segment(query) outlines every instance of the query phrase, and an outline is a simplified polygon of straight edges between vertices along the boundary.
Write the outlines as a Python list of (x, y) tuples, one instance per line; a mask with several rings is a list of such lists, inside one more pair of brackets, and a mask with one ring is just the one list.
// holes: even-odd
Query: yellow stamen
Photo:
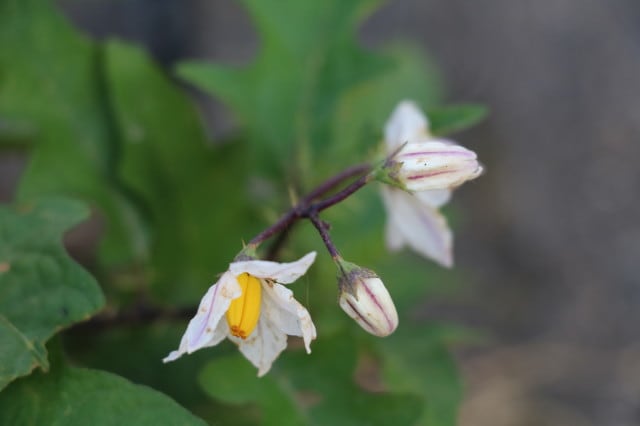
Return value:
[(243, 339), (247, 338), (253, 331), (257, 324), (260, 315), (261, 295), (261, 284), (259, 279), (247, 273), (243, 273), (235, 278), (242, 289), (241, 295), (232, 301), (226, 313), (226, 318), (232, 334)]

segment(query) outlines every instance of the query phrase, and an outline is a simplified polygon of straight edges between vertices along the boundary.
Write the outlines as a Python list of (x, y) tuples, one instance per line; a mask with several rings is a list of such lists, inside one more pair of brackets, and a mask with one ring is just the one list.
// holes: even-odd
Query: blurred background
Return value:
[[(448, 103), (471, 102), (486, 104), (492, 113), (480, 126), (454, 136), (456, 140), (477, 152), (488, 173), (460, 190), (455, 204), (465, 217), (456, 228), (456, 264), (470, 278), (457, 292), (427, 301), (423, 316), (469, 325), (490, 335), (485, 344), (456, 350), (466, 389), (459, 420), (462, 426), (553, 425), (640, 425), (640, 279), (635, 269), (640, 258), (640, 143), (640, 3), (633, 0), (552, 0), (532, 1), (392, 0), (374, 14), (361, 29), (360, 39), (367, 47), (405, 38), (423, 47), (438, 65), (446, 82)], [(198, 58), (234, 64), (246, 64), (257, 51), (257, 37), (244, 11), (232, 0), (66, 0), (58, 2), (75, 25), (97, 38), (115, 35), (144, 45), (159, 62), (169, 67), (178, 60)], [(9, 201), (25, 160), (16, 154), (0, 157), (0, 200)], [(201, 97), (203, 115), (217, 133), (225, 133), (233, 124), (218, 103)]]

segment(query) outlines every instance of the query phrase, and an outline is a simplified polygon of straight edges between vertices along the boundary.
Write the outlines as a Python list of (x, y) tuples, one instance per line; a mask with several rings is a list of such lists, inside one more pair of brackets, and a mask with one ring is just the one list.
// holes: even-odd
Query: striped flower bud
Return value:
[(380, 278), (372, 271), (344, 261), (341, 264), (347, 264), (352, 267), (343, 270), (343, 274), (339, 278), (340, 293), (339, 302), (342, 309), (364, 329), (371, 334), (381, 337), (387, 336), (394, 332), (398, 325), (398, 317), (396, 309), (389, 293)]
[(410, 191), (415, 192), (437, 189), (445, 189), (457, 187), (466, 181), (477, 177), (482, 171), (482, 167), (478, 162), (474, 152), (458, 145), (432, 139), (419, 142), (407, 143), (393, 159), (395, 178), (405, 188)]

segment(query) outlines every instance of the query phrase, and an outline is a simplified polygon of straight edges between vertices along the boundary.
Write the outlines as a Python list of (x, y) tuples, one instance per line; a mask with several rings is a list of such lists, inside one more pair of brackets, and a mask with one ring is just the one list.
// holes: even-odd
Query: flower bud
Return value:
[(466, 181), (479, 176), (482, 171), (482, 167), (478, 162), (475, 153), (461, 146), (443, 141), (431, 140), (407, 143), (393, 159), (395, 177), (406, 190), (413, 191), (420, 191), (451, 188), (458, 186)]
[(364, 329), (374, 335), (382, 337), (389, 336), (398, 326), (398, 317), (396, 309), (390, 296), (382, 281), (373, 271), (351, 264), (355, 266), (347, 270), (343, 269), (343, 275), (339, 278), (340, 292), (339, 303), (342, 309)]

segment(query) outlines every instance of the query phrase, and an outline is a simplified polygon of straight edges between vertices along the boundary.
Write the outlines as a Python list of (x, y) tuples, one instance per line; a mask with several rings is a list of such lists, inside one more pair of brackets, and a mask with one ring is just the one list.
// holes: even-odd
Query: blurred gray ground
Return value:
[[(429, 302), (426, 315), (487, 329), (495, 338), (485, 346), (459, 353), (468, 390), (459, 423), (466, 426), (571, 425), (631, 426), (640, 424), (640, 279), (635, 271), (640, 261), (640, 170), (640, 3), (636, 0), (546, 0), (534, 1), (392, 0), (367, 23), (360, 33), (365, 44), (374, 45), (396, 38), (411, 39), (425, 47), (439, 63), (447, 79), (451, 102), (480, 102), (489, 105), (493, 115), (482, 125), (456, 138), (479, 153), (488, 174), (460, 190), (456, 204), (467, 213), (457, 232), (456, 264), (467, 272), (471, 281), (457, 298)], [(61, 2), (75, 22), (96, 36), (116, 34), (145, 44), (163, 64), (191, 56), (241, 63), (248, 60), (256, 50), (255, 34), (242, 10), (232, 1), (191, 0), (66, 0)], [(2, 199), (8, 198), (7, 175), (16, 176), (16, 159), (0, 161)], [(208, 113), (213, 121), (226, 123), (215, 104)]]

